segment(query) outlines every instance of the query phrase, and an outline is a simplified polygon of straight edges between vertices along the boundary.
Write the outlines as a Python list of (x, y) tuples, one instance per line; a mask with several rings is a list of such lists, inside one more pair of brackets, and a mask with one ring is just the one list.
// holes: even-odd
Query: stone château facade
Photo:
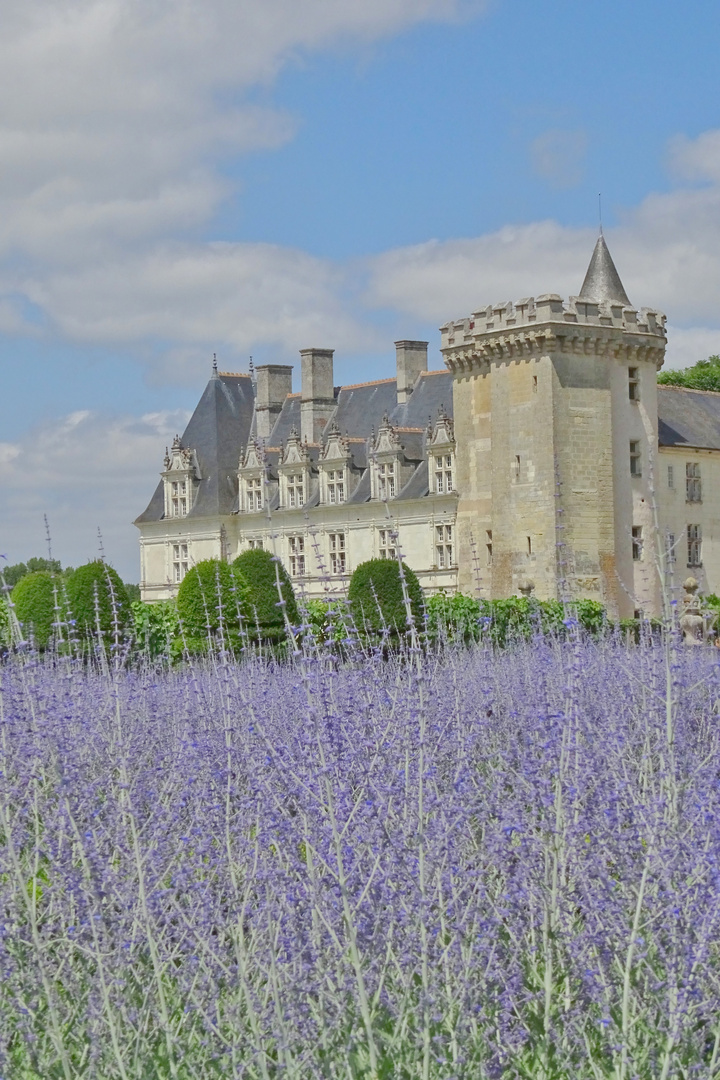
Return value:
[(427, 591), (463, 591), (504, 598), (532, 585), (538, 597), (587, 597), (602, 601), (615, 616), (661, 610), (661, 579), (672, 589), (691, 572), (710, 592), (720, 590), (720, 395), (656, 386), (666, 344), (665, 315), (652, 309), (632, 307), (601, 235), (578, 296), (565, 301), (555, 293), (493, 305), (441, 327), (444, 370), (428, 371), (427, 342), (397, 341), (395, 378), (335, 387), (332, 349), (301, 351), (301, 391), (293, 394), (291, 366), (263, 365), (250, 376), (215, 371), (185, 431), (166, 452), (164, 471), (150, 504), (135, 522), (141, 533), (141, 591), (145, 600), (170, 598), (190, 566), (210, 556), (231, 559), (248, 548), (261, 546), (277, 553), (295, 581), (310, 597), (346, 589), (352, 569), (369, 558), (403, 555)]

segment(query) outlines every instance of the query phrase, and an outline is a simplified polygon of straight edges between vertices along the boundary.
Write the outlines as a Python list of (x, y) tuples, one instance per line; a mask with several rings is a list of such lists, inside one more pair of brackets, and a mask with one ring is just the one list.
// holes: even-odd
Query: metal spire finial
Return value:
[(213, 375), (216, 376), (218, 375), (218, 370), (216, 353), (213, 353)]

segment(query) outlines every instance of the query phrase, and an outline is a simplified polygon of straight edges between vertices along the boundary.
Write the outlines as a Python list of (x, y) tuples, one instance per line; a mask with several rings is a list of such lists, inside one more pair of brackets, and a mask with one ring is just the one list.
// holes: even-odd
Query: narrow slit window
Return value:
[(633, 561), (641, 561), (643, 556), (643, 533), (642, 526), (632, 526), (632, 555)]
[(630, 366), (628, 369), (628, 382), (629, 400), (638, 402), (640, 399), (639, 368)]
[(492, 566), (493, 554), (493, 539), (491, 530), (486, 530), (486, 564), (488, 567)]
[(700, 567), (702, 564), (702, 528), (700, 524), (688, 524), (687, 529), (688, 567)]
[(629, 446), (630, 448), (630, 474), (634, 477), (640, 477), (642, 473), (641, 452), (639, 440), (630, 440)]
[(674, 465), (667, 465), (667, 481), (669, 489), (674, 489)]

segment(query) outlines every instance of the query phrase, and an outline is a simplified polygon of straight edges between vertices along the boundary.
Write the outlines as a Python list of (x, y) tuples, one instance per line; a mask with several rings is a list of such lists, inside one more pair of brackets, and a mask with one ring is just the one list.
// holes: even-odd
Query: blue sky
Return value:
[(669, 364), (678, 367), (720, 349), (720, 115), (715, 73), (720, 27), (711, 5), (533, 3), (523, 0), (164, 0), (141, 6), (129, 0), (6, 0), (0, 21), (0, 551), (14, 562), (44, 550), (43, 512), (49, 515), (56, 553), (68, 564), (94, 556), (99, 526), (108, 556), (128, 580), (138, 580), (137, 534), (131, 523), (154, 489), (166, 442), (184, 422), (208, 377), (213, 350), (226, 370), (243, 370), (251, 353), (257, 361), (293, 361), (306, 345), (335, 346), (337, 382), (393, 374), (393, 339), (428, 337), (437, 367), (440, 323), (488, 302), (547, 291), (569, 294), (579, 289), (597, 229), (597, 192), (602, 191), (605, 232), (631, 299), (669, 313)]

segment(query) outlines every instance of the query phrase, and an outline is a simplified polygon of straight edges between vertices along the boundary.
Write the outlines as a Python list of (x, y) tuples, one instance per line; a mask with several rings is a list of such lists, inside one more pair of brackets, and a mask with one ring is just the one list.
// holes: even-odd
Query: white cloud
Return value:
[(45, 551), (43, 514), (49, 517), (54, 554), (66, 564), (74, 564), (98, 555), (97, 529), (101, 529), (108, 558), (129, 582), (139, 580), (137, 531), (131, 523), (152, 495), (153, 477), (159, 478), (164, 445), (185, 427), (190, 415), (184, 410), (115, 417), (81, 409), (30, 431), (15, 444), (0, 443), (0, 500), (4, 508), (0, 528), (0, 549), (12, 563)]
[(227, 190), (216, 171), (219, 158), (253, 149), (276, 146), (293, 135), (294, 119), (247, 99), (247, 90), (270, 83), (281, 67), (300, 53), (351, 40), (370, 40), (427, 19), (451, 19), (482, 6), (477, 0), (222, 0), (4, 0), (0, 58), (0, 98), (4, 104), (0, 129), (0, 251), (73, 265), (89, 244), (129, 244), (206, 220)]
[(530, 155), (533, 168), (537, 175), (548, 182), (553, 188), (562, 190), (577, 186), (583, 178), (585, 157), (588, 143), (586, 131), (580, 130), (552, 129), (542, 133), (533, 140), (530, 146)]

